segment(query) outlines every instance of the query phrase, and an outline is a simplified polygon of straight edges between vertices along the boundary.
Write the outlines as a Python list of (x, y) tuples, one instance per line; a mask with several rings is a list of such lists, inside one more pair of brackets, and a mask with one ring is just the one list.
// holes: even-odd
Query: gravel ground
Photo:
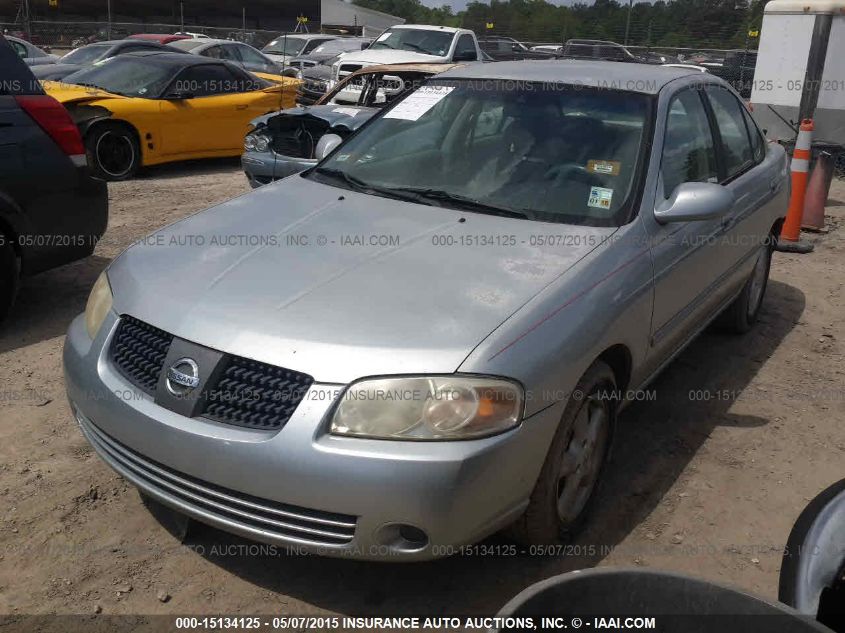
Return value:
[(830, 209), (834, 230), (819, 239), (815, 253), (805, 256), (776, 254), (760, 324), (743, 338), (707, 331), (655, 382), (656, 400), (634, 404), (622, 417), (615, 454), (594, 516), (565, 556), (464, 556), (423, 564), (384, 565), (268, 553), (253, 544), (208, 527), (194, 526), (184, 545), (168, 531), (168, 515), (147, 510), (137, 493), (97, 458), (77, 430), (65, 399), (60, 360), (64, 333), (72, 317), (83, 310), (88, 292), (100, 271), (129, 243), (158, 227), (249, 190), (236, 162), (221, 161), (154, 169), (135, 181), (110, 185), (111, 219), (108, 233), (91, 258), (25, 281), (13, 316), (0, 332), (0, 614), (336, 613), (340, 614), (407, 613), (439, 615), (494, 612), (529, 583), (569, 570), (600, 565), (643, 566), (673, 570), (731, 584), (771, 599), (776, 596), (781, 549), (800, 510), (822, 489), (845, 476), (845, 405), (843, 352), (845, 339), (845, 239), (836, 226), (845, 214), (845, 185), (835, 182)]

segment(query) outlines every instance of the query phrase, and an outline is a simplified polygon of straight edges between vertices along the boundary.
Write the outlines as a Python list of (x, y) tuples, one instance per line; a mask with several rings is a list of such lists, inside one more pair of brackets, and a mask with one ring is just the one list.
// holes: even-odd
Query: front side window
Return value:
[(357, 134), (307, 176), (329, 184), (357, 188), (366, 193), (409, 200), (420, 203), (552, 222), (599, 226), (617, 226), (627, 221), (637, 191), (652, 103), (648, 96), (613, 90), (597, 90), (556, 85), (554, 90), (544, 90), (542, 84), (459, 80), (437, 80), (410, 94)]
[(9, 41), (15, 51), (19, 57), (27, 59), (28, 55), (26, 47), (18, 42), (13, 41)]
[(460, 36), (456, 45), (455, 53), (455, 57), (466, 61), (477, 60), (477, 54), (474, 40), (471, 35), (465, 34)]
[(172, 92), (176, 94), (188, 94), (194, 97), (204, 97), (244, 91), (243, 82), (224, 66), (217, 64), (204, 64), (197, 66), (193, 66), (182, 71), (174, 82)]
[(719, 135), (721, 139), (722, 155), (727, 178), (731, 178), (741, 173), (753, 164), (751, 145), (742, 112), (743, 107), (733, 94), (727, 90), (716, 86), (708, 86), (705, 90), (710, 102), (717, 125)]
[(688, 89), (671, 98), (662, 155), (661, 170), (664, 186), (664, 196), (668, 199), (677, 186), (685, 182), (718, 182), (718, 175), (714, 143), (707, 115), (698, 90)]
[(244, 62), (261, 65), (265, 64), (267, 61), (259, 52), (247, 45), (239, 45), (237, 48), (241, 58)]

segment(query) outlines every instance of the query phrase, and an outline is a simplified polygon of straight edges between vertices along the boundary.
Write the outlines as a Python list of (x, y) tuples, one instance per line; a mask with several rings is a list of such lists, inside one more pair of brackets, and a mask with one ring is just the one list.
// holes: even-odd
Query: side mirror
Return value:
[(315, 151), (315, 157), (317, 160), (321, 160), (334, 150), (342, 141), (342, 139), (339, 135), (329, 133), (323, 135), (318, 141)]
[(654, 215), (656, 220), (661, 224), (673, 222), (684, 222), (716, 219), (726, 214), (733, 206), (735, 201), (732, 192), (725, 187), (714, 183), (698, 182), (687, 182), (676, 187), (669, 199), (662, 202), (655, 208)]

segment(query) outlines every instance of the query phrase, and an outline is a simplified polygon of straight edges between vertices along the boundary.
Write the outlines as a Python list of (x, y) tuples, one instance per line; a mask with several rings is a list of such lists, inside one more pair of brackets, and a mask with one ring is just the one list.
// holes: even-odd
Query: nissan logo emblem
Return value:
[(176, 361), (168, 368), (166, 376), (166, 387), (171, 394), (178, 397), (184, 396), (197, 387), (200, 381), (199, 376), (199, 368), (197, 364), (193, 359), (187, 358), (183, 358)]

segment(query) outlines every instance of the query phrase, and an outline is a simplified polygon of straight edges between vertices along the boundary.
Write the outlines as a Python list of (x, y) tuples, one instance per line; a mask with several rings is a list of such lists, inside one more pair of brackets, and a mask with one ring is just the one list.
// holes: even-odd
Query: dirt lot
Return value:
[[(111, 186), (111, 220), (108, 234), (92, 258), (26, 281), (12, 319), (0, 333), (0, 614), (306, 613), (443, 615), (494, 612), (515, 593), (536, 580), (573, 569), (598, 565), (645, 566), (687, 572), (775, 598), (782, 549), (792, 524), (808, 500), (845, 474), (845, 295), (845, 230), (824, 235), (811, 256), (777, 254), (760, 324), (743, 339), (708, 331), (656, 381), (656, 401), (637, 403), (622, 416), (615, 455), (596, 513), (568, 556), (538, 558), (479, 556), (454, 558), (427, 564), (382, 565), (251, 552), (249, 543), (205, 526), (195, 530), (183, 546), (144, 505), (137, 494), (95, 456), (76, 428), (64, 396), (60, 358), (65, 330), (72, 317), (83, 310), (87, 294), (98, 273), (131, 241), (171, 221), (247, 191), (245, 180), (233, 161), (158, 169), (137, 180)], [(833, 201), (828, 212), (840, 221), (845, 215), (845, 203)], [(831, 197), (845, 201), (845, 184), (837, 182)]]

